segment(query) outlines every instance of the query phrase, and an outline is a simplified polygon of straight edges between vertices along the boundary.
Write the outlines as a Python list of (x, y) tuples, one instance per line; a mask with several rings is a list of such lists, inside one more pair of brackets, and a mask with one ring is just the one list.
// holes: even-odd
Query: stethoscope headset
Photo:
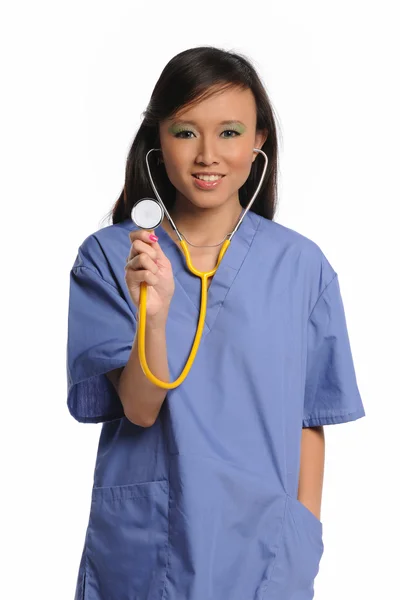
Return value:
[(145, 351), (146, 312), (147, 292), (147, 282), (142, 282), (140, 286), (140, 292), (138, 318), (138, 351), (140, 364), (145, 375), (155, 385), (164, 389), (173, 389), (179, 386), (187, 377), (197, 353), (203, 332), (207, 307), (208, 289), (207, 280), (214, 276), (234, 236), (255, 200), (260, 190), (266, 174), (268, 163), (268, 158), (264, 151), (254, 148), (253, 151), (263, 155), (265, 162), (259, 183), (252, 197), (239, 218), (233, 231), (227, 235), (219, 253), (216, 266), (211, 271), (203, 272), (196, 269), (192, 263), (186, 239), (179, 231), (162, 200), (156, 188), (151, 172), (148, 158), (150, 153), (156, 151), (162, 151), (158, 148), (153, 148), (148, 151), (145, 158), (149, 179), (156, 198), (143, 198), (136, 202), (132, 209), (131, 214), (132, 221), (141, 229), (152, 230), (158, 227), (162, 222), (165, 215), (176, 234), (188, 268), (191, 273), (201, 279), (201, 294), (200, 311), (197, 329), (190, 353), (185, 366), (179, 377), (174, 382), (165, 382), (156, 377), (148, 367)]

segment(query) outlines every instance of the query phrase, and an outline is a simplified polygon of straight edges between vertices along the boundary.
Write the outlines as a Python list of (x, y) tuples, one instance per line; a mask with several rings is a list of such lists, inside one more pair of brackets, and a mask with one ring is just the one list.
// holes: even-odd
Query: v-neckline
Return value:
[[(204, 331), (203, 335), (207, 335), (211, 330), (228, 293), (250, 249), (255, 235), (261, 221), (261, 217), (250, 210), (245, 216), (239, 228), (235, 234), (216, 272), (212, 278), (207, 294), (208, 298)], [(166, 230), (160, 225), (154, 230), (159, 239), (159, 244), (171, 263), (174, 275), (175, 283), (179, 285), (186, 301), (182, 299), (182, 295), (178, 295), (175, 290), (175, 301), (179, 303), (177, 307), (180, 312), (187, 310), (188, 316), (197, 322), (200, 309), (200, 301), (201, 283), (200, 278), (192, 274), (187, 267), (184, 255), (179, 247)], [(129, 230), (138, 229), (130, 217), (119, 224)]]
[[(182, 251), (178, 240), (174, 240), (170, 233), (160, 224), (157, 229), (157, 233), (163, 237), (165, 237), (168, 243), (172, 242), (178, 249), (181, 254), (184, 260), (184, 256)], [(219, 247), (217, 255), (214, 264), (207, 269), (209, 272), (213, 269), (217, 263), (218, 258), (220, 250), (222, 246), (222, 242)], [(192, 261), (194, 260), (192, 253), (191, 245), (188, 242), (187, 245)], [(209, 288), (215, 276), (209, 278), (207, 283)], [(199, 266), (193, 263), (196, 268), (203, 271)]]
[[(208, 298), (204, 334), (210, 332), (227, 295), (247, 255), (260, 222), (261, 217), (252, 211), (248, 211), (233, 238), (216, 272), (212, 278), (208, 291)], [(174, 277), (190, 301), (193, 316), (197, 319), (200, 311), (200, 302), (201, 282), (200, 278), (192, 274), (187, 267), (182, 251), (166, 230), (160, 225), (155, 231), (161, 246), (169, 257), (173, 266)]]

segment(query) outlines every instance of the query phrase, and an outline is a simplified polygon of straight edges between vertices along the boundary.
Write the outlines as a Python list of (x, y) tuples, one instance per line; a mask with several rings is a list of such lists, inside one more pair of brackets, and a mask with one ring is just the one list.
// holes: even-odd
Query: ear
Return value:
[[(260, 149), (261, 149), (267, 139), (268, 135), (268, 130), (258, 130), (256, 133), (254, 147)], [(258, 154), (259, 153), (253, 152), (253, 157), (252, 161), (253, 163), (256, 158)]]

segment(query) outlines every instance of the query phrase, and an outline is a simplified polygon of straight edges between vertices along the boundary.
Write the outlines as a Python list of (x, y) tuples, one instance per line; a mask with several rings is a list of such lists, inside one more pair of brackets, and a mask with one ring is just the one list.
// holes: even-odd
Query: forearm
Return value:
[(325, 440), (323, 426), (319, 427), (302, 428), (300, 470), (298, 492), (298, 500), (304, 504), (318, 519), (320, 519), (322, 498), (325, 452)]
[[(144, 373), (139, 362), (138, 347), (138, 335), (136, 334), (129, 359), (121, 374), (118, 392), (127, 418), (135, 424), (146, 427), (151, 426), (156, 419), (166, 396), (167, 390), (161, 388), (150, 382)], [(155, 376), (164, 381), (169, 382), (170, 378), (167, 356), (166, 333), (166, 319), (156, 323), (147, 317), (146, 328), (146, 358), (149, 368)]]

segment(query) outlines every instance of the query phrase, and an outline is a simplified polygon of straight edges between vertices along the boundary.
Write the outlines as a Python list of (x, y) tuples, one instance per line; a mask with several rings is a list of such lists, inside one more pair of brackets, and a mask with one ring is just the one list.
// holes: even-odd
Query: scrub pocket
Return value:
[(264, 586), (259, 600), (311, 600), (314, 596), (314, 580), (319, 570), (320, 560), (324, 551), (323, 536), (323, 525), (307, 507), (294, 497), (287, 495), (286, 508), (282, 531), (282, 536), (277, 554), (269, 577)]
[(86, 546), (86, 567), (83, 600), (161, 600), (166, 573), (168, 538), (168, 480), (155, 481), (118, 486), (93, 488), (92, 499)]

